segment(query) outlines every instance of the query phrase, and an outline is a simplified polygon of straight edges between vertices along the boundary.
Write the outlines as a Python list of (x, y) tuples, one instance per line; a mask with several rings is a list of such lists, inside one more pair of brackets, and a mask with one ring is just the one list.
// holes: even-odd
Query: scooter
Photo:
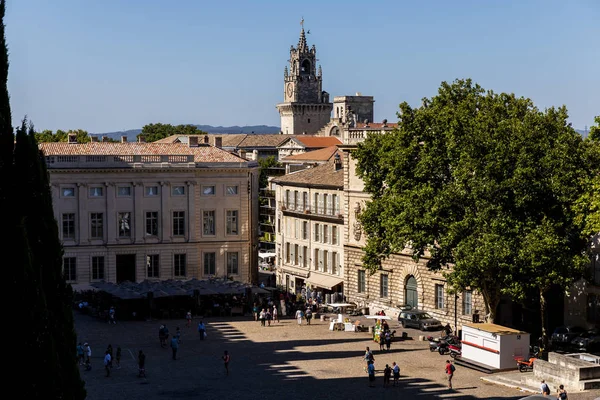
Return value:
[(440, 355), (443, 355), (448, 352), (448, 343), (445, 338), (433, 338), (431, 335), (427, 338), (429, 342), (429, 348), (431, 352), (439, 352)]
[(525, 358), (521, 357), (516, 357), (517, 367), (520, 372), (532, 371), (533, 369), (534, 361), (538, 358), (534, 357)]
[(462, 347), (461, 343), (451, 343), (453, 344), (449, 344), (448, 349), (451, 357), (455, 359), (458, 357), (460, 358), (462, 354)]

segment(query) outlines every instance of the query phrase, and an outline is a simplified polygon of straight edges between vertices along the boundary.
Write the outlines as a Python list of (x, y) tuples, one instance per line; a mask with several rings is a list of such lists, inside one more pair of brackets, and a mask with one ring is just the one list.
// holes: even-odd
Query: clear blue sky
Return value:
[(7, 0), (7, 38), (10, 54), (9, 86), (14, 126), (26, 113), (39, 129), (84, 129), (95, 133), (138, 128), (150, 122), (226, 125), (280, 124), (275, 104), (283, 99), (283, 71), (289, 56), (289, 46), (297, 43), (300, 28), (299, 21), (304, 16), (309, 45), (315, 44), (324, 75), (324, 89), (333, 96), (359, 93), (375, 96), (375, 120), (395, 120), (399, 102), (405, 101), (418, 106), (422, 97), (435, 95), (440, 82), (469, 77), (486, 88), (532, 98), (539, 108), (567, 104), (573, 126), (580, 129), (593, 123), (593, 116), (600, 114), (600, 0), (564, 0), (340, 1), (316, 1), (84, 0)]

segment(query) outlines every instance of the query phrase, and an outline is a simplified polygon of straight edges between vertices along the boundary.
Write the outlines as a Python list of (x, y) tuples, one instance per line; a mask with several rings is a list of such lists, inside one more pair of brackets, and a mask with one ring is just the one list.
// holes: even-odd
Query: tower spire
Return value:
[(300, 52), (304, 52), (308, 51), (308, 47), (306, 39), (306, 37), (304, 29), (304, 19), (303, 16), (300, 23), (301, 25), (301, 31), (299, 40), (298, 45), (298, 49)]

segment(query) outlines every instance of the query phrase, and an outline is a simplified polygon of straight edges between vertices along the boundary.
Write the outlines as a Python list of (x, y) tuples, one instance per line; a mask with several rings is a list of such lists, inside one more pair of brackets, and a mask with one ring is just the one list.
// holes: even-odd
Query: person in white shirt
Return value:
[(298, 309), (295, 314), (296, 320), (297, 318), (298, 325), (300, 325), (302, 324), (303, 312), (299, 309)]
[(91, 348), (87, 342), (85, 343), (84, 344), (84, 352), (86, 357), (86, 361), (85, 363), (86, 367), (86, 371), (92, 370), (91, 369), (91, 359), (92, 353)]
[(105, 353), (104, 360), (104, 364), (106, 372), (106, 377), (109, 377), (110, 375), (110, 366), (112, 359), (109, 351), (107, 350)]

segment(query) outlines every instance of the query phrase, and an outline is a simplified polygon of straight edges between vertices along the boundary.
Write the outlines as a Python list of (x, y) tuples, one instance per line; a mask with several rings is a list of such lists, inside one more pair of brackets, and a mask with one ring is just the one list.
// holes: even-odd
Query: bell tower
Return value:
[(331, 112), (333, 108), (333, 104), (329, 102), (329, 94), (322, 90), (322, 71), (320, 65), (317, 70), (316, 48), (313, 44), (309, 49), (304, 28), (304, 22), (302, 18), (300, 36), (297, 47), (291, 46), (290, 51), (289, 67), (284, 68), (284, 102), (277, 105), (281, 119), (281, 133), (286, 134), (314, 134), (330, 121)]

